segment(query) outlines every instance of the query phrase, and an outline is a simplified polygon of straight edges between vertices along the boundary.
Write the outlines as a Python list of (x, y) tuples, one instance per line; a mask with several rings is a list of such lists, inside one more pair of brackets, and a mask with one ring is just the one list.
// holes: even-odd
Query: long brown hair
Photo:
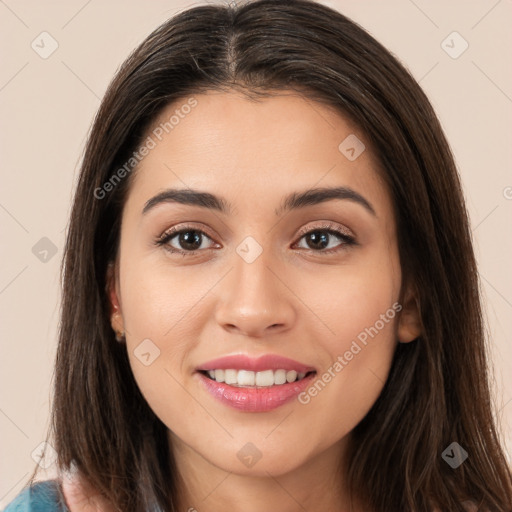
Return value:
[[(134, 173), (129, 173), (109, 191), (98, 192), (139, 147), (151, 123), (168, 103), (209, 90), (238, 90), (246, 94), (264, 97), (274, 91), (295, 89), (309, 99), (328, 104), (358, 125), (371, 143), (390, 191), (396, 215), (403, 284), (412, 283), (418, 300), (423, 331), (417, 341), (397, 346), (388, 380), (375, 405), (352, 432), (347, 474), (352, 492), (368, 511), (464, 511), (462, 501), (469, 500), (485, 511), (512, 511), (512, 477), (500, 444), (492, 408), (477, 269), (461, 185), (449, 146), (427, 97), (405, 68), (362, 28), (336, 11), (309, 0), (257, 0), (235, 5), (204, 5), (185, 10), (161, 25), (128, 57), (108, 88), (88, 138), (72, 210), (62, 269), (63, 303), (56, 361), (50, 444), (57, 450), (59, 471), (68, 470), (71, 464), (116, 508), (125, 512), (151, 510), (154, 505), (166, 511), (176, 511), (179, 476), (169, 449), (166, 426), (155, 416), (140, 392), (133, 377), (124, 345), (115, 342), (109, 319), (109, 305), (105, 291), (107, 267), (118, 251), (121, 212)], [(459, 467), (453, 468), (442, 458), (442, 452), (455, 441), (470, 455)]]

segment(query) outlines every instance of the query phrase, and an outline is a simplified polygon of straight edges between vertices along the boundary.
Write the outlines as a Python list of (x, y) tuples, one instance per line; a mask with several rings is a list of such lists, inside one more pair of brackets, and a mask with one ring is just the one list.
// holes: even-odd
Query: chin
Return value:
[[(242, 475), (268, 478), (269, 474), (276, 477), (296, 470), (307, 463), (309, 457), (313, 455), (306, 443), (292, 442), (284, 444), (280, 438), (272, 441), (260, 435), (248, 435), (244, 436), (236, 436), (236, 440), (226, 445), (217, 446), (215, 450), (209, 449), (204, 452), (198, 451), (204, 458), (216, 466), (227, 472)], [(244, 438), (248, 441), (240, 441)], [(299, 452), (298, 447), (302, 448)]]

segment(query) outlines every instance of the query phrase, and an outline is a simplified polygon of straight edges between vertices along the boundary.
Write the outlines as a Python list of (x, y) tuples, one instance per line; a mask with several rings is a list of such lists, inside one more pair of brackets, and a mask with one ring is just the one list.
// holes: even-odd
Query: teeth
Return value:
[(274, 372), (274, 384), (279, 385), (283, 384), (287, 382), (286, 375), (287, 371), (281, 369)]
[(255, 384), (255, 372), (251, 371), (243, 370), (239, 370), (238, 373), (237, 383), (241, 386), (254, 386)]
[(297, 372), (293, 370), (287, 372), (286, 377), (287, 382), (290, 383), (296, 380), (297, 376)]
[[(266, 371), (262, 371), (255, 374), (255, 382), (256, 386), (271, 386), (275, 384), (275, 380), (274, 373), (271, 369)], [(253, 373), (255, 372), (251, 372), (249, 373)]]
[(306, 374), (301, 372), (299, 373), (294, 370), (287, 371), (283, 369), (273, 370), (268, 370), (257, 372), (247, 370), (225, 369), (207, 370), (209, 377), (220, 383), (224, 382), (233, 386), (248, 387), (269, 387), (275, 385), (281, 385), (287, 383), (291, 383), (303, 379)]
[(226, 384), (237, 384), (237, 379), (238, 371), (236, 370), (229, 369), (224, 371), (225, 380)]

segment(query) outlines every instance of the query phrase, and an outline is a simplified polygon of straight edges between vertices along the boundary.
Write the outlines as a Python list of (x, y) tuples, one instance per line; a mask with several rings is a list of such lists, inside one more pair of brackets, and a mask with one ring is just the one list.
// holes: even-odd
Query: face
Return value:
[[(150, 407), (168, 428), (174, 451), (237, 474), (277, 475), (298, 469), (326, 453), (339, 457), (350, 433), (374, 404), (384, 386), (397, 342), (409, 342), (418, 335), (414, 313), (408, 302), (399, 304), (402, 280), (392, 204), (365, 135), (336, 111), (288, 91), (256, 102), (235, 93), (209, 92), (179, 101), (165, 109), (147, 135), (155, 142), (135, 171), (122, 216), (120, 249), (111, 281), (111, 301), (120, 308), (112, 323), (114, 329), (126, 331), (127, 350), (135, 379)], [(219, 200), (193, 201), (192, 190), (210, 194)], [(338, 189), (337, 194), (310, 194), (315, 189)], [(161, 129), (178, 109), (171, 128)], [(169, 194), (169, 189), (179, 189), (190, 195)], [(310, 192), (309, 199), (297, 200), (300, 195)]]

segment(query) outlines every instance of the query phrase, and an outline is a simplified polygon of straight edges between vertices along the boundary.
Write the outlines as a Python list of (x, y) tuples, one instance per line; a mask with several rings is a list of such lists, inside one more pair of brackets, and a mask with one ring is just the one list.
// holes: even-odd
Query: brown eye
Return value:
[[(331, 253), (341, 250), (347, 246), (356, 245), (355, 238), (340, 230), (333, 228), (331, 224), (312, 229), (302, 234), (300, 240), (305, 239), (306, 247), (300, 247), (317, 252)], [(335, 242), (337, 238), (338, 243)]]
[(200, 230), (192, 228), (184, 228), (179, 230), (172, 228), (165, 232), (157, 241), (158, 245), (163, 246), (171, 252), (175, 252), (184, 254), (197, 252), (201, 250), (207, 249), (211, 247), (204, 247), (203, 244), (204, 239), (211, 240), (210, 237)]

